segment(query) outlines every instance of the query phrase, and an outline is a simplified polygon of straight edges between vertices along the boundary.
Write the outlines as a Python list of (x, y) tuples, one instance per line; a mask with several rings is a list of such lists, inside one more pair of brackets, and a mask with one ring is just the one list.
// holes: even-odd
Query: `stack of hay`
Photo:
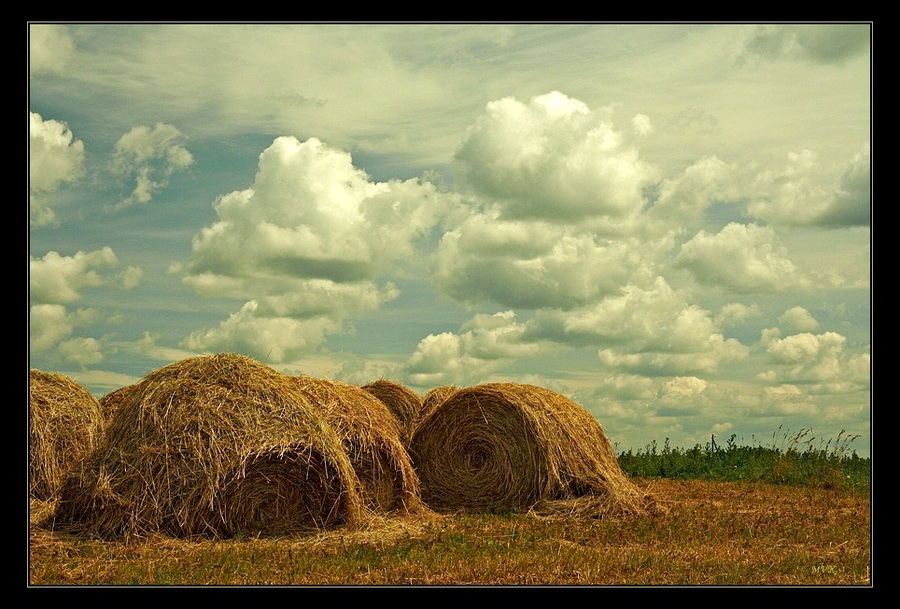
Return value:
[(587, 411), (567, 397), (547, 389), (531, 385), (508, 383), (489, 383), (455, 391), (441, 401), (417, 425), (410, 442), (409, 451), (420, 479), (422, 499), (432, 508), (439, 510), (566, 512), (570, 514), (599, 517), (653, 513), (656, 509), (654, 499), (634, 485), (622, 470), (600, 423)]
[(423, 420), (444, 401), (460, 389), (451, 385), (445, 385), (432, 388), (426, 393), (423, 399), (421, 408), (416, 418), (415, 427)]
[(399, 512), (407, 514), (425, 511), (420, 498), (419, 481), (403, 442), (405, 435), (397, 418), (383, 402), (359, 387), (340, 382), (306, 377), (293, 377), (298, 387), (307, 397), (338, 435), (359, 479), (361, 496), (365, 504), (376, 512), (386, 514)]
[(399, 422), (402, 440), (405, 447), (411, 437), (413, 428), (422, 406), (422, 400), (419, 395), (404, 385), (385, 379), (379, 379), (363, 386), (362, 389), (371, 394), (385, 404)]
[(160, 533), (176, 536), (231, 537), (238, 534), (277, 535), (360, 522), (366, 512), (356, 474), (340, 438), (293, 379), (239, 354), (194, 357), (160, 368), (118, 395), (103, 441), (86, 462), (86, 467), (63, 483), (54, 525), (105, 538), (134, 538)]
[(99, 402), (82, 386), (70, 378), (60, 374), (31, 369), (29, 375), (29, 494), (31, 499), (47, 502), (54, 501), (65, 478), (85, 458), (92, 452), (102, 436), (103, 430), (103, 419)]

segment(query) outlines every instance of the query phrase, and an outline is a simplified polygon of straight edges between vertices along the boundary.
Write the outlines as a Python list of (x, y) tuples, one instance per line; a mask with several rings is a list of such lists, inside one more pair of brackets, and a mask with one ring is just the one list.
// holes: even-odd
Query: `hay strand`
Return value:
[(204, 536), (216, 538), (240, 535), (276, 535), (355, 523), (363, 513), (356, 475), (337, 435), (289, 377), (246, 357), (231, 353), (190, 358), (159, 368), (121, 394), (102, 443), (85, 463), (85, 467), (64, 484), (54, 526), (105, 538), (134, 538), (160, 533), (176, 537)]
[(592, 512), (594, 516), (649, 513), (653, 510), (653, 499), (635, 486), (620, 468), (611, 445), (600, 423), (589, 413), (569, 398), (547, 389), (531, 385), (508, 383), (490, 383), (459, 390), (443, 401), (420, 422), (413, 433), (409, 450), (420, 479), (422, 498), (431, 507), (438, 510), (511, 511), (550, 511), (562, 509)]
[(416, 426), (429, 414), (434, 410), (444, 401), (459, 390), (459, 388), (451, 385), (445, 385), (432, 388), (425, 395), (422, 401), (422, 405), (416, 419)]
[(415, 513), (424, 509), (420, 496), (419, 480), (402, 440), (402, 433), (399, 421), (383, 402), (370, 393), (358, 387), (341, 382), (304, 377), (295, 377), (296, 384), (340, 437), (360, 482), (360, 493), (365, 505), (376, 512), (384, 514), (394, 512)]
[(29, 498), (45, 501), (54, 501), (65, 478), (78, 462), (90, 454), (102, 437), (103, 421), (100, 404), (86, 389), (72, 379), (61, 374), (31, 369), (29, 375)]
[(419, 395), (404, 385), (385, 379), (379, 379), (365, 385), (361, 388), (383, 402), (398, 420), (401, 432), (401, 439), (406, 446), (412, 434), (416, 418), (421, 408), (422, 400)]

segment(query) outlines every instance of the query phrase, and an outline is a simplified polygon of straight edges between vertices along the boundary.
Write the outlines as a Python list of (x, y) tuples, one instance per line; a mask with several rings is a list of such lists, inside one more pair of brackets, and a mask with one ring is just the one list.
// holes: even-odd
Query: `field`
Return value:
[(29, 585), (34, 586), (213, 586), (443, 586), (447, 585), (552, 586), (871, 586), (871, 547), (870, 494), (859, 490), (755, 482), (664, 479), (637, 479), (639, 485), (653, 492), (665, 508), (663, 515), (622, 520), (589, 520), (564, 517), (542, 518), (525, 514), (444, 514), (425, 521), (392, 520), (366, 531), (330, 531), (307, 537), (216, 541), (194, 541), (160, 538), (129, 544), (69, 538), (32, 525), (29, 543)]
[[(162, 451), (147, 438), (136, 453), (165, 468), (131, 462), (120, 470), (134, 473), (138, 493), (95, 502), (96, 495), (59, 504), (67, 509), (56, 509), (54, 495), (39, 498), (33, 487), (29, 505), (27, 588), (33, 590), (79, 587), (300, 587), (581, 586), (634, 587), (667, 586), (872, 587), (871, 458), (860, 458), (849, 448), (856, 437), (842, 435), (817, 445), (810, 429), (792, 433), (778, 428), (770, 445), (738, 445), (733, 435), (720, 446), (715, 443), (683, 449), (653, 443), (644, 450), (608, 454), (608, 461), (586, 459), (587, 450), (566, 452), (584, 467), (561, 469), (584, 480), (615, 481), (619, 486), (583, 485), (579, 496), (553, 503), (554, 509), (506, 507), (517, 503), (475, 503), (472, 512), (415, 510), (401, 518), (387, 509), (364, 519), (346, 519), (347, 524), (265, 534), (258, 527), (216, 529), (217, 539), (163, 534), (159, 526), (133, 528), (133, 536), (102, 539), (82, 530), (77, 536), (64, 526), (66, 510), (81, 519), (118, 513), (119, 506), (150, 506), (164, 517), (139, 521), (161, 523), (175, 512), (170, 500), (197, 487), (176, 485), (178, 459), (153, 461)], [(284, 493), (297, 492), (297, 477), (281, 476), (294, 461), (271, 460), (280, 468), (264, 471), (266, 518)], [(626, 498), (640, 497), (642, 510), (583, 510), (584, 505), (599, 506), (623, 490)], [(558, 429), (551, 437), (580, 438), (593, 427)], [(137, 428), (127, 426), (132, 411), (120, 406), (115, 421), (118, 431)], [(235, 522), (195, 501), (190, 507), (208, 509), (210, 523)], [(301, 496), (312, 500), (332, 487), (309, 486)], [(67, 487), (75, 498), (86, 479), (74, 476)], [(282, 510), (280, 522), (294, 523), (297, 507)], [(657, 509), (643, 509), (643, 491), (653, 498)], [(179, 419), (166, 408), (166, 433)], [(286, 379), (257, 366), (271, 383)], [(292, 396), (297, 386), (292, 380), (282, 391)], [(356, 487), (348, 486), (335, 496), (349, 497)], [(251, 411), (244, 401), (235, 401), (243, 415)], [(501, 484), (489, 493), (491, 500), (508, 486)], [(78, 472), (96, 473), (89, 460)], [(246, 439), (246, 429), (227, 437)], [(256, 517), (243, 521), (254, 525), (267, 520)], [(256, 406), (270, 409), (273, 402), (262, 400)], [(158, 480), (145, 472), (165, 473)], [(334, 433), (335, 447), (344, 447)]]

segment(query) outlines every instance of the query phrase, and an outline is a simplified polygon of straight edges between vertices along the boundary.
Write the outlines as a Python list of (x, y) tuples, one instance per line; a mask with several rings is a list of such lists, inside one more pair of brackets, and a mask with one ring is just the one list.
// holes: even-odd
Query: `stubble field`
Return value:
[(530, 514), (442, 514), (423, 519), (390, 519), (364, 530), (333, 530), (306, 536), (197, 541), (159, 537), (128, 543), (73, 538), (36, 524), (38, 511), (33, 504), (28, 547), (28, 585), (32, 588), (71, 586), (680, 586), (822, 586), (871, 587), (871, 494), (857, 491), (764, 483), (666, 479), (637, 479), (635, 483), (653, 493), (663, 509), (661, 514), (623, 519), (588, 519), (561, 514), (543, 518)]

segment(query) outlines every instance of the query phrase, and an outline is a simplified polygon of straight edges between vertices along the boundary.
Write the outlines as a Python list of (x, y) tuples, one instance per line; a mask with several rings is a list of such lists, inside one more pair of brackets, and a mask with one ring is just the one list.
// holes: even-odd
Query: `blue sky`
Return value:
[(29, 23), (29, 366), (68, 375), (100, 397), (171, 362), (203, 353), (240, 352), (282, 371), (363, 384), (384, 376), (424, 393), (434, 386), (509, 381), (542, 385), (573, 397), (602, 423), (617, 450), (642, 449), (652, 441), (686, 447), (735, 436), (738, 443), (779, 444), (787, 433), (811, 429), (814, 447), (843, 433), (860, 455), (869, 456), (871, 429), (871, 23), (629, 24), (401, 24)]

